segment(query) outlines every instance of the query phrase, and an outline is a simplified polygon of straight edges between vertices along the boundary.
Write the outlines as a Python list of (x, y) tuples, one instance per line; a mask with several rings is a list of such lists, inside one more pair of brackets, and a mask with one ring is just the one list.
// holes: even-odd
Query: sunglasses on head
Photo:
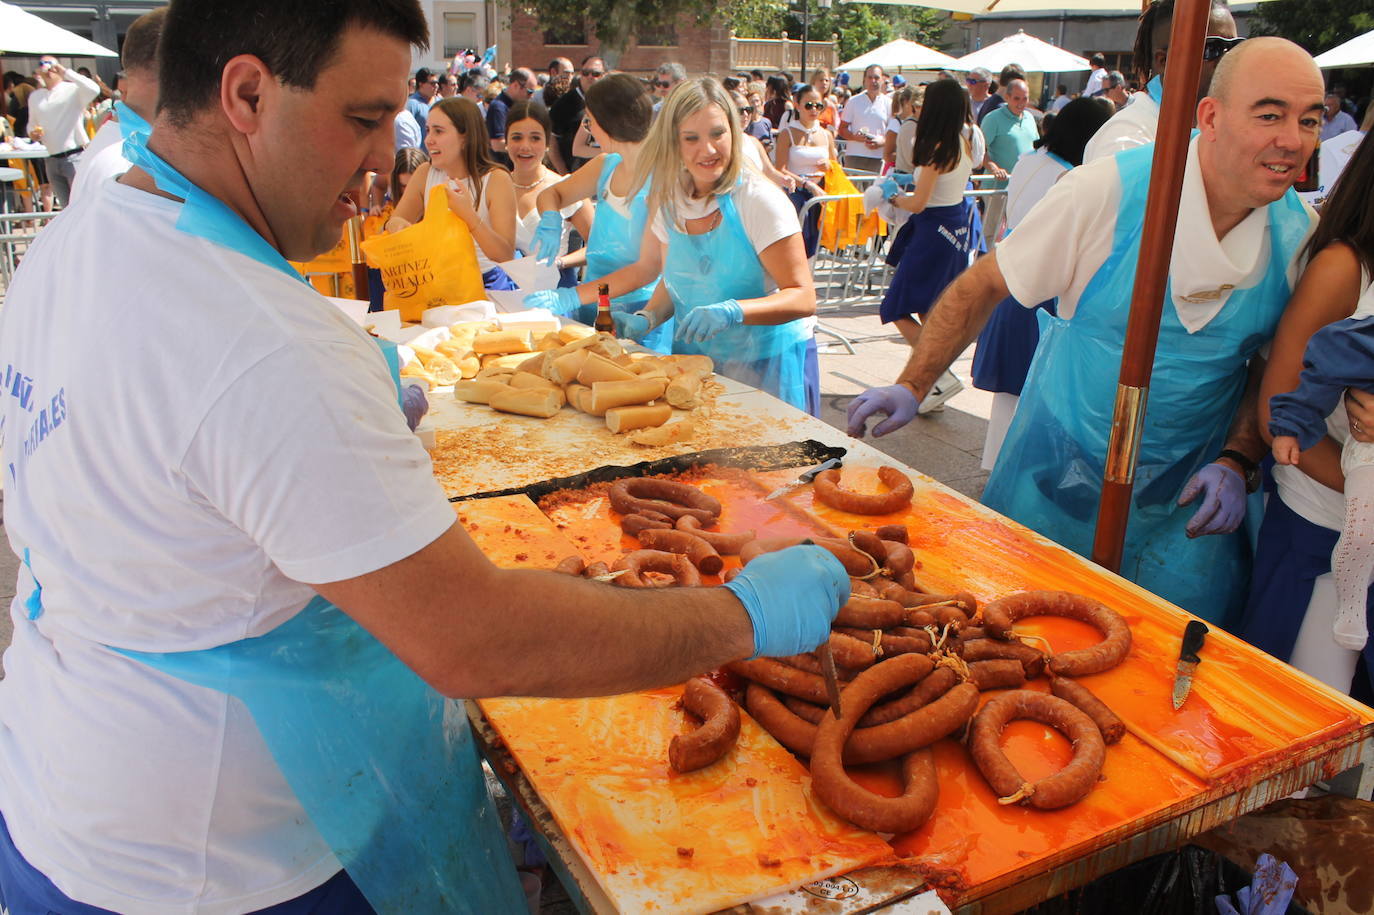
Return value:
[(1228, 38), (1217, 36), (1206, 36), (1202, 57), (1204, 61), (1214, 61), (1218, 60), (1244, 40), (1244, 37)]
[(803, 102), (803, 108), (809, 110), (822, 110), (827, 106), (822, 102)]

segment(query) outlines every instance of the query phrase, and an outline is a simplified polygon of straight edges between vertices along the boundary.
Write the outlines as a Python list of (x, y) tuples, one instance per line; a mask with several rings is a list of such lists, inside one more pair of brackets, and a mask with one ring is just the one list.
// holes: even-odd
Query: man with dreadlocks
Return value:
[[(1090, 139), (1084, 151), (1084, 163), (1155, 141), (1175, 0), (1152, 0), (1141, 15), (1133, 51), (1133, 65), (1137, 74), (1148, 81), (1146, 93), (1138, 93)], [(1237, 38), (1235, 23), (1225, 0), (1213, 0), (1208, 23), (1198, 95), (1199, 100), (1206, 97), (1218, 60), (1242, 39)]]

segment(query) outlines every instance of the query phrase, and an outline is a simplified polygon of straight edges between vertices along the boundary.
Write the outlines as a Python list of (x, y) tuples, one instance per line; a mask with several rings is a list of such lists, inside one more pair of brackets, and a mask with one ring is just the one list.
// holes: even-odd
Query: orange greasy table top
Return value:
[[(1025, 589), (1069, 590), (1095, 597), (1122, 613), (1134, 632), (1132, 652), (1117, 669), (1081, 679), (1127, 723), (1129, 734), (1109, 749), (1101, 783), (1083, 801), (1055, 812), (999, 804), (958, 743), (946, 739), (935, 746), (942, 795), (935, 814), (920, 830), (891, 838), (892, 847), (920, 872), (961, 892), (1046, 866), (1077, 849), (1090, 852), (1136, 829), (1196, 807), (1223, 787), (1240, 788), (1279, 770), (1295, 751), (1356, 731), (1374, 721), (1369, 711), (1216, 628), (1210, 634), (1188, 703), (1176, 713), (1170, 702), (1173, 674), (1187, 613), (948, 490), (915, 477), (916, 493), (910, 508), (890, 516), (854, 516), (818, 503), (809, 485), (770, 503), (763, 496), (797, 474), (790, 470), (742, 474), (728, 470), (689, 479), (723, 502), (719, 531), (756, 530), (763, 536), (832, 534), (896, 523), (906, 524), (918, 562), (917, 578), (930, 592), (970, 591), (981, 601)], [(586, 560), (610, 560), (638, 544), (621, 533), (601, 487), (544, 501), (541, 507)], [(1013, 722), (1003, 735), (1003, 748), (1031, 780), (1061, 768), (1072, 752), (1065, 738), (1030, 722)], [(1017, 633), (1043, 637), (1056, 653), (1099, 641), (1097, 630), (1072, 620), (1043, 617), (1018, 622)], [(886, 794), (899, 793), (894, 765), (856, 769), (856, 777)], [(862, 491), (880, 491), (875, 467), (845, 466), (844, 485)], [(1048, 689), (1043, 679), (1030, 688)]]
[[(489, 699), (477, 703), (603, 891), (622, 912), (712, 912), (892, 857), (892, 849), (876, 835), (849, 825), (810, 798), (808, 770), (746, 716), (738, 744), (727, 760), (694, 773), (676, 774), (667, 765), (668, 744), (674, 734), (690, 729), (678, 704), (681, 686), (611, 697), (573, 700)], [(503, 567), (550, 568), (575, 550), (561, 532), (524, 496), (508, 496), (454, 504), (460, 520), (487, 556)]]

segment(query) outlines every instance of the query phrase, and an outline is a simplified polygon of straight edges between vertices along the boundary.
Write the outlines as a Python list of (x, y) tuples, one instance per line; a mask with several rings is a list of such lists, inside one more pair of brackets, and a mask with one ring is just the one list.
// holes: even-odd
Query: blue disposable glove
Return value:
[(809, 651), (829, 637), (831, 622), (850, 595), (850, 581), (844, 566), (833, 554), (819, 546), (808, 545), (760, 555), (749, 563), (737, 577), (725, 585), (743, 604), (754, 628), (754, 657), (785, 657)]
[(879, 186), (881, 195), (885, 199), (890, 199), (898, 195), (901, 191), (897, 182), (890, 176), (883, 179)]
[(527, 309), (546, 309), (556, 315), (564, 316), (571, 315), (581, 304), (575, 287), (562, 287), (549, 290), (541, 290), (530, 293), (524, 297), (522, 302)]
[(916, 416), (920, 402), (909, 388), (900, 384), (870, 388), (857, 396), (849, 405), (847, 433), (851, 436), (861, 439), (865, 433), (867, 420), (875, 413), (885, 413), (888, 418), (874, 428), (874, 437), (881, 437), (905, 425)]
[(1185, 532), (1190, 538), (1213, 534), (1226, 534), (1235, 531), (1244, 520), (1247, 496), (1244, 478), (1237, 471), (1218, 463), (1211, 463), (1199, 470), (1186, 484), (1178, 500), (1180, 506), (1189, 505), (1201, 494), (1202, 502), (1185, 527)]
[(613, 312), (612, 317), (618, 338), (630, 339), (640, 343), (650, 330), (649, 321), (645, 315), (638, 312)]
[(562, 239), (563, 218), (558, 211), (547, 211), (542, 213), (531, 246), (531, 255), (540, 263), (551, 266), (558, 255)]
[(742, 324), (744, 319), (742, 308), (736, 300), (730, 299), (718, 303), (697, 307), (691, 310), (680, 323), (678, 335), (686, 343), (698, 343), (711, 337), (731, 326)]
[(403, 388), (401, 405), (409, 430), (414, 431), (427, 412), (428, 404), (425, 387), (420, 384), (408, 384)]
[(908, 173), (897, 171), (889, 172), (889, 176), (900, 188), (909, 188), (914, 187), (915, 182), (913, 173)]

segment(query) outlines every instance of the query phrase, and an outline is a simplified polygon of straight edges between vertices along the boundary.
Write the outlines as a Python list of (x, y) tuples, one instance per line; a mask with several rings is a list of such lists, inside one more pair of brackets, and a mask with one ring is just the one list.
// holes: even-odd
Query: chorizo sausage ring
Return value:
[(704, 539), (690, 532), (672, 529), (648, 529), (640, 532), (637, 536), (643, 546), (649, 549), (685, 555), (702, 574), (711, 575), (717, 574), (723, 569), (724, 563), (719, 553)]
[(739, 709), (723, 690), (705, 678), (694, 678), (685, 685), (682, 700), (683, 709), (703, 720), (702, 725), (691, 732), (674, 736), (670, 742), (668, 754), (671, 767), (678, 772), (688, 772), (710, 765), (725, 755), (736, 743), (741, 728), (741, 719)]
[(1059, 698), (1067, 700), (1090, 717), (1098, 727), (1106, 744), (1110, 745), (1119, 742), (1125, 734), (1126, 727), (1123, 721), (1099, 698), (1086, 687), (1070, 679), (1054, 676), (1051, 680), (1051, 693)]
[(968, 664), (969, 679), (981, 692), (996, 689), (1018, 689), (1026, 685), (1025, 669), (1018, 659), (991, 659), (976, 661)]
[(927, 632), (912, 629), (915, 635), (898, 634), (878, 629), (837, 626), (833, 630), (873, 645), (877, 633), (876, 641), (881, 651), (881, 655), (885, 657), (911, 653), (928, 653), (932, 648), (932, 640)]
[[(1089, 716), (1064, 699), (1031, 690), (1014, 690), (992, 697), (974, 717), (968, 743), (970, 752), (977, 768), (998, 796), (1000, 804), (1027, 803), (1039, 809), (1056, 809), (1074, 803), (1086, 795), (1097, 782), (1105, 759), (1105, 746), (1102, 734)], [(1041, 722), (1061, 732), (1073, 745), (1073, 759), (1057, 773), (1033, 783), (1026, 782), (999, 747), (999, 735), (1007, 723), (1015, 719), (1028, 719)]]
[(585, 563), (581, 556), (576, 555), (572, 555), (563, 559), (557, 564), (553, 570), (554, 572), (576, 576), (581, 576), (585, 569)]
[(906, 610), (897, 602), (885, 599), (856, 596), (851, 593), (851, 597), (840, 609), (834, 620), (834, 625), (853, 627), (863, 629), (886, 629), (903, 624), (906, 617)]
[[(985, 638), (972, 638), (964, 637), (960, 649), (960, 655), (965, 661), (972, 662), (1012, 659), (1022, 664), (1026, 680), (1039, 676), (1044, 672), (1046, 657), (1041, 651), (1022, 642)], [(961, 630), (961, 635), (969, 630)]]
[(745, 544), (757, 538), (754, 530), (739, 533), (728, 533), (708, 531), (701, 529), (701, 521), (692, 515), (683, 515), (676, 520), (675, 525), (676, 529), (694, 534), (707, 542), (721, 555), (738, 555)]
[[(937, 699), (958, 684), (958, 676), (951, 668), (937, 667), (934, 671), (914, 685), (909, 692), (897, 699), (872, 706), (859, 720), (855, 734), (863, 729), (885, 724), (903, 717)], [(788, 709), (804, 720), (813, 724), (819, 724), (823, 716), (829, 713), (829, 709), (786, 695), (782, 700)]]
[(613, 508), (621, 514), (641, 513), (647, 509), (675, 519), (685, 514), (692, 514), (704, 523), (712, 523), (720, 513), (721, 506), (718, 500), (694, 486), (664, 479), (639, 477), (616, 480), (609, 488), (608, 497)]
[(844, 566), (850, 577), (870, 578), (877, 574), (879, 570), (874, 560), (867, 554), (855, 548), (845, 540), (838, 538), (816, 537), (782, 537), (751, 540), (742, 547), (739, 553), (741, 564), (746, 565), (763, 553), (774, 552), (805, 543), (809, 543), (820, 546), (833, 554)]
[(1130, 627), (1121, 615), (1098, 601), (1082, 595), (1059, 591), (1025, 591), (1006, 596), (987, 604), (983, 609), (983, 625), (992, 636), (1005, 639), (1011, 636), (1012, 624), (1017, 620), (1040, 615), (1060, 616), (1085, 622), (1097, 628), (1104, 639), (1096, 645), (1055, 655), (1048, 662), (1049, 670), (1056, 675), (1073, 677), (1102, 672), (1118, 665), (1130, 651), (1132, 640)]
[(895, 524), (881, 526), (877, 528), (875, 533), (881, 540), (909, 544), (909, 532), (907, 527), (902, 524)]
[(865, 494), (846, 489), (840, 485), (841, 475), (839, 470), (826, 470), (816, 475), (813, 482), (816, 498), (829, 507), (852, 514), (875, 515), (889, 514), (900, 511), (910, 505), (914, 492), (913, 484), (907, 476), (891, 465), (878, 468), (879, 481), (889, 488), (889, 492), (874, 494)]
[(645, 530), (667, 530), (673, 527), (672, 521), (654, 511), (644, 513), (633, 513), (622, 516), (620, 523), (623, 532), (636, 537)]
[(686, 557), (677, 554), (652, 550), (640, 550), (623, 555), (613, 564), (612, 571), (625, 571), (613, 581), (618, 586), (636, 588), (665, 587), (667, 583), (659, 584), (642, 576), (646, 572), (655, 572), (673, 576), (675, 585), (683, 587), (699, 587), (702, 581), (696, 569)]
[[(842, 753), (842, 762), (847, 765), (859, 765), (889, 760), (926, 746), (956, 731), (968, 721), (977, 707), (979, 691), (969, 683), (956, 685), (928, 704), (880, 725), (854, 729), (847, 735)], [(797, 712), (798, 707), (809, 718), (818, 707), (822, 712), (821, 722), (836, 720), (828, 708), (811, 703), (811, 709), (784, 700), (761, 684), (752, 681), (746, 691), (746, 707), (750, 715), (781, 744), (800, 756), (812, 756), (819, 726)], [(842, 691), (842, 705), (847, 714), (848, 706)]]
[(756, 658), (726, 663), (725, 669), (742, 677), (783, 693), (823, 705), (828, 704), (829, 700), (824, 680), (821, 676), (797, 669), (779, 661), (767, 658)]

